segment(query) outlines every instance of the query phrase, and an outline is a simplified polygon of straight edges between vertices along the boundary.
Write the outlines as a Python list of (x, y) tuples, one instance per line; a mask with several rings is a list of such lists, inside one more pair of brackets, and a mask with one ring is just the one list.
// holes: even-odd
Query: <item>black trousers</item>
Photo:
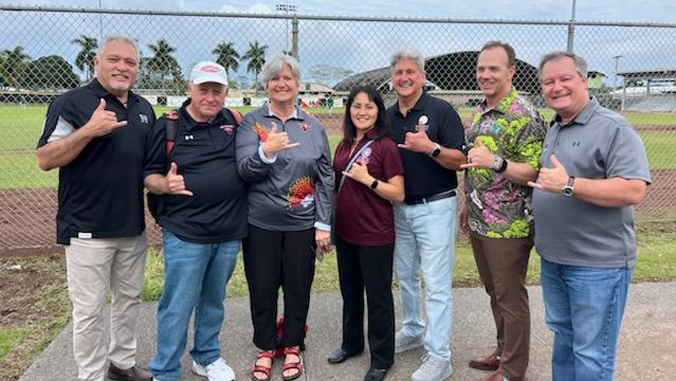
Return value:
[[(273, 350), (279, 345), (287, 347), (304, 345), (305, 327), (309, 307), (310, 293), (314, 275), (315, 249), (315, 229), (292, 232), (268, 231), (249, 224), (249, 236), (243, 240), (243, 255), (245, 271), (249, 289), (251, 310), (254, 329), (254, 345), (263, 350)], [(280, 343), (277, 338), (276, 331), (277, 306), (278, 292), (281, 285), (284, 292), (284, 332)]]
[(349, 353), (361, 352), (364, 348), (364, 330), (363, 326), (364, 304), (364, 289), (366, 290), (368, 314), (368, 337), (371, 359), (371, 365), (377, 368), (390, 368), (394, 362), (394, 348), (395, 326), (393, 296), (391, 290), (393, 267), (393, 258), (394, 244), (372, 247), (354, 245), (346, 242), (338, 237), (336, 245), (340, 284), (343, 301), (343, 331), (342, 348)]

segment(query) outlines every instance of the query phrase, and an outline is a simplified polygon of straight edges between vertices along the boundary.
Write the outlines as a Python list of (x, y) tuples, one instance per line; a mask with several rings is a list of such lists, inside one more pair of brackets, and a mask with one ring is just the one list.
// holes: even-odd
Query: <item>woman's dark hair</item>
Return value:
[(387, 117), (383, 99), (379, 92), (372, 85), (360, 85), (352, 90), (348, 97), (343, 124), (343, 138), (342, 143), (351, 145), (356, 136), (356, 128), (351, 118), (350, 109), (357, 95), (364, 92), (371, 101), (375, 104), (378, 109), (377, 118), (374, 127), (377, 131), (377, 136), (375, 140), (391, 136), (391, 131)]

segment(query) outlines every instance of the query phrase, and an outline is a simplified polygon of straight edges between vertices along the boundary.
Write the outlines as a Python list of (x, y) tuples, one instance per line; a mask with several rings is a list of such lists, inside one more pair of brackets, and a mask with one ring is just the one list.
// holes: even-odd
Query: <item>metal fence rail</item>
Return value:
[[(292, 52), (299, 57), (303, 76), (300, 99), (311, 108), (319, 106), (316, 113), (333, 132), (341, 124), (341, 104), (352, 85), (365, 82), (377, 85), (389, 100), (394, 100), (389, 85), (389, 57), (398, 47), (411, 46), (420, 49), (427, 58), (428, 90), (454, 104), (465, 121), (470, 118), (472, 108), (481, 98), (474, 80), (474, 68), (478, 50), (488, 40), (504, 40), (515, 47), (518, 59), (516, 87), (543, 108), (544, 115), (551, 116), (541, 99), (536, 68), (541, 56), (553, 50), (566, 50), (569, 21), (533, 21), (370, 18), (280, 14), (196, 13), (0, 6), (0, 25), (4, 26), (0, 44), (0, 245), (0, 250), (51, 246), (54, 241), (54, 230), (56, 171), (45, 173), (38, 170), (34, 153), (48, 102), (62, 92), (86, 82), (93, 76), (91, 57), (101, 36), (121, 31), (137, 39), (141, 52), (141, 69), (135, 90), (161, 108), (177, 105), (184, 98), (187, 74), (198, 61), (232, 57), (229, 72), (231, 84), (229, 106), (254, 107), (265, 101), (264, 92), (255, 90), (257, 71), (245, 57), (254, 45), (262, 49), (265, 57), (277, 52)], [(575, 22), (575, 51), (589, 61), (591, 90), (604, 105), (622, 112), (640, 133), (648, 150), (654, 182), (637, 213), (639, 223), (676, 220), (676, 161), (670, 157), (676, 138), (676, 24)], [(330, 98), (338, 110), (324, 113)]]

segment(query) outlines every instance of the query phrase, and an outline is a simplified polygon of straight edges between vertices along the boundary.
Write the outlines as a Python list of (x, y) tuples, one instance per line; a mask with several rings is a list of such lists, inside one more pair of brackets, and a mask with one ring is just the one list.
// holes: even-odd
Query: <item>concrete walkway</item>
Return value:
[[(676, 362), (676, 283), (647, 284), (631, 285), (621, 336), (615, 381), (641, 380), (672, 380), (673, 367)], [(305, 353), (306, 372), (300, 380), (362, 380), (369, 363), (369, 356), (364, 354), (339, 365), (329, 365), (326, 360), (327, 355), (341, 344), (341, 299), (339, 294), (313, 294), (309, 319), (311, 330), (306, 341), (307, 349)], [(489, 374), (466, 366), (470, 358), (488, 353), (493, 349), (494, 333), (488, 298), (481, 288), (454, 290), (453, 357), (454, 372), (450, 380), (480, 380)], [(248, 300), (244, 298), (227, 299), (225, 324), (221, 335), (226, 361), (236, 371), (238, 380), (249, 380), (249, 372), (256, 350), (251, 342), (252, 332)], [(36, 360), (19, 381), (70, 381), (76, 379), (76, 368), (72, 357), (71, 342), (72, 327), (70, 324)], [(544, 324), (542, 295), (539, 287), (529, 287), (532, 313), (531, 359), (527, 377), (529, 381), (550, 381), (550, 360), (552, 336)], [(140, 318), (137, 359), (141, 365), (147, 366), (155, 352), (155, 303), (144, 303)], [(418, 367), (423, 350), (419, 349), (396, 356), (396, 362), (386, 379), (390, 381), (408, 381), (412, 372)], [(206, 380), (190, 373), (190, 357), (186, 354), (183, 358), (184, 374), (182, 380)], [(281, 360), (274, 365), (272, 380), (281, 380)], [(400, 322), (399, 293), (395, 294), (398, 323)]]

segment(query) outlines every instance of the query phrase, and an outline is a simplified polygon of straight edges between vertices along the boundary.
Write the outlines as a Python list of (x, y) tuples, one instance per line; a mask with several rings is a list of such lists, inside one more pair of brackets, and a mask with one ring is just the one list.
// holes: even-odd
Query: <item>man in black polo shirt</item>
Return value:
[[(155, 380), (168, 381), (181, 379), (180, 361), (185, 349), (190, 318), (194, 309), (194, 343), (191, 352), (193, 372), (214, 381), (233, 381), (236, 375), (221, 357), (219, 335), (224, 316), (224, 302), (227, 283), (235, 267), (241, 239), (247, 235), (247, 200), (246, 185), (238, 175), (235, 157), (235, 139), (239, 115), (223, 108), (228, 89), (228, 81), (225, 69), (214, 62), (200, 62), (193, 68), (188, 89), (189, 98), (177, 112), (178, 127), (173, 148), (165, 148), (169, 122), (166, 116), (158, 119), (153, 149), (159, 151), (171, 173), (181, 172), (188, 189), (193, 193), (192, 197), (165, 195), (158, 201), (161, 205), (157, 219), (162, 227), (165, 265), (165, 284), (157, 315), (157, 352), (149, 367)], [(161, 185), (155, 185), (152, 176), (145, 182), (152, 193), (162, 193)]]
[[(104, 39), (94, 61), (97, 77), (87, 86), (69, 91), (56, 99), (49, 107), (43, 133), (38, 143), (37, 156), (40, 167), (46, 171), (59, 166), (59, 177), (57, 225), (57, 242), (66, 246), (69, 295), (73, 304), (73, 350), (80, 380), (104, 380), (103, 368), (106, 361), (102, 313), (108, 288), (112, 296), (111, 311), (111, 341), (107, 356), (111, 363), (107, 375), (112, 380), (151, 380), (151, 374), (137, 366), (135, 361), (136, 343), (134, 335), (143, 281), (146, 242), (143, 207), (143, 182), (145, 176), (153, 174), (165, 184), (170, 181), (159, 173), (163, 168), (154, 164), (150, 149), (155, 118), (151, 104), (129, 90), (136, 80), (139, 63), (138, 50), (133, 40), (122, 34)], [(181, 177), (171, 175), (172, 191), (183, 192)]]
[[(394, 267), (401, 288), (403, 317), (402, 329), (395, 336), (395, 352), (399, 353), (425, 345), (427, 353), (420, 368), (412, 374), (411, 381), (438, 381), (448, 378), (452, 374), (450, 343), (452, 316), (452, 302), (451, 285), (457, 230), (456, 171), (465, 161), (464, 149), (465, 145), (464, 133), (459, 116), (450, 104), (425, 93), (423, 89), (426, 79), (423, 56), (419, 51), (412, 49), (403, 49), (394, 54), (391, 60), (393, 86), (399, 101), (388, 110), (395, 140), (399, 145), (405, 171), (405, 201), (394, 205), (396, 237)], [(421, 312), (420, 287), (420, 269), (424, 277), (426, 293), (425, 306), (428, 319), (428, 326), (426, 334)]]

